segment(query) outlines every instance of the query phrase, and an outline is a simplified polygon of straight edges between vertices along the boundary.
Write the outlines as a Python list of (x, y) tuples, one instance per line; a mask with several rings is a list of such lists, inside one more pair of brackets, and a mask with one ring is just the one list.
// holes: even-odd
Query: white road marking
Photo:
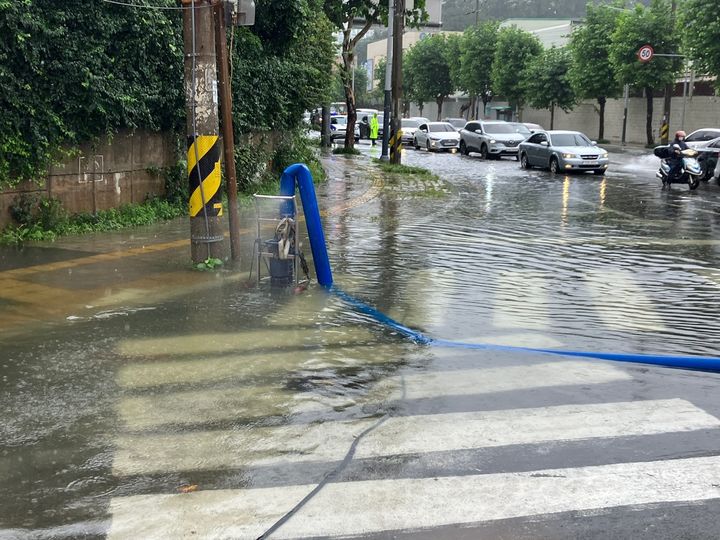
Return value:
[(283, 351), (270, 351), (262, 353), (248, 353), (208, 358), (200, 354), (194, 355), (193, 359), (162, 362), (141, 362), (129, 364), (119, 369), (116, 378), (119, 385), (128, 388), (143, 388), (171, 384), (207, 382), (234, 379), (255, 385), (264, 385), (268, 376), (286, 375), (298, 370), (317, 370), (357, 366), (372, 363), (390, 362), (398, 358), (403, 343), (396, 345), (375, 345), (370, 348), (363, 345), (334, 347), (315, 349)]
[[(128, 356), (150, 357), (168, 355), (184, 355), (217, 354), (236, 352), (243, 352), (288, 347), (341, 345), (372, 342), (373, 336), (368, 330), (360, 327), (345, 326), (341, 328), (333, 328), (309, 326), (299, 326), (294, 329), (273, 329), (253, 330), (224, 333), (186, 334), (157, 338), (127, 339), (118, 344), (118, 353)], [(298, 321), (286, 320), (286, 324), (290, 325)]]
[[(441, 451), (450, 451), (606, 437), (635, 436), (716, 428), (720, 428), (720, 421), (682, 399), (562, 406), (482, 412), (453, 413), (390, 418), (368, 434), (357, 446), (355, 455), (357, 459)], [(171, 471), (207, 470), (313, 462), (332, 462), (342, 460), (354, 438), (376, 420), (360, 420), (237, 430), (163, 435), (141, 435), (123, 436), (118, 439), (114, 471), (116, 475)]]
[[(385, 531), (438, 527), (446, 525), (479, 523), (496, 520), (572, 511), (585, 511), (625, 506), (708, 500), (720, 497), (720, 457), (697, 458), (485, 475), (412, 479), (391, 479), (328, 484), (271, 537), (277, 539), (323, 536), (343, 536), (378, 533)], [(308, 494), (315, 486), (305, 485), (245, 490), (223, 490), (171, 495), (144, 495), (113, 499), (110, 504), (112, 523), (108, 538), (114, 540), (129, 538), (221, 538), (254, 539), (264, 532)]]
[(388, 378), (379, 383), (377, 391), (387, 393), (387, 388), (392, 388), (399, 396), (403, 391), (405, 399), (417, 399), (461, 395), (468, 395), (530, 389), (555, 386), (599, 384), (629, 380), (633, 378), (626, 372), (610, 364), (590, 361), (557, 361), (541, 364), (491, 368), (410, 374)]
[(262, 419), (269, 416), (286, 416), (303, 413), (333, 410), (332, 407), (346, 407), (355, 403), (351, 396), (326, 396), (311, 392), (298, 393), (287, 389), (283, 383), (276, 386), (253, 386), (191, 391), (123, 398), (118, 404), (118, 415), (127, 430), (141, 430), (171, 424), (175, 425), (194, 424), (233, 420)]
[(548, 279), (539, 272), (527, 270), (521, 271), (507, 271), (498, 275), (495, 284), (495, 299), (493, 307), (493, 326), (497, 328), (510, 329), (545, 330), (550, 326), (548, 312), (549, 299), (547, 291)]
[(585, 278), (590, 296), (593, 300), (593, 307), (607, 327), (622, 330), (664, 331), (666, 328), (661, 316), (655, 309), (653, 300), (644, 292), (630, 272), (607, 268), (602, 270), (592, 270), (586, 272)]

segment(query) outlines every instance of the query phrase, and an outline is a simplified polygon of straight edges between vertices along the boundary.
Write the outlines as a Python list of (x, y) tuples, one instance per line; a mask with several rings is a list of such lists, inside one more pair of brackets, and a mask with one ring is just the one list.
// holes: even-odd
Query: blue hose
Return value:
[(330, 291), (357, 310), (369, 316), (381, 324), (403, 335), (418, 344), (454, 348), (481, 350), (494, 350), (512, 352), (520, 352), (541, 353), (566, 356), (655, 365), (666, 367), (715, 372), (720, 372), (720, 358), (716, 357), (692, 356), (678, 356), (614, 353), (594, 352), (522, 347), (486, 344), (478, 344), (431, 338), (417, 331), (403, 325), (361, 301), (349, 295), (337, 287), (333, 286)]
[(298, 188), (303, 206), (311, 249), (318, 283), (323, 286), (328, 287), (332, 285), (333, 279), (318, 205), (311, 172), (305, 164), (295, 164), (286, 168), (281, 177), (280, 186), (280, 193), (284, 196), (294, 196), (296, 183)]

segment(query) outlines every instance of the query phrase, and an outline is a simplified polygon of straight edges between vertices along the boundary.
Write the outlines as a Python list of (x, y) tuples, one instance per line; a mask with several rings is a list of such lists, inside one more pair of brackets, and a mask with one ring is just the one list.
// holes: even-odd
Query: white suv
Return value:
[(463, 155), (467, 155), (471, 152), (479, 152), (484, 159), (492, 158), (497, 159), (505, 155), (514, 156), (517, 160), (518, 152), (518, 145), (531, 135), (531, 131), (523, 124), (503, 121), (469, 121), (460, 132), (460, 151)]

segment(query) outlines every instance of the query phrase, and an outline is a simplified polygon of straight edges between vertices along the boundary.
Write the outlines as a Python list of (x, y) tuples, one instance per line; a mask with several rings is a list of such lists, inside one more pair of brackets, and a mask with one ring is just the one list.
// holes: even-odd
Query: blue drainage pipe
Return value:
[(330, 291), (360, 312), (367, 315), (383, 325), (419, 344), (453, 348), (458, 348), (478, 350), (494, 350), (512, 352), (541, 353), (566, 356), (655, 365), (666, 367), (715, 372), (720, 372), (720, 357), (654, 355), (594, 352), (536, 348), (483, 344), (478, 344), (431, 338), (422, 333), (405, 326), (336, 287), (332, 287)]
[[(703, 357), (610, 353), (519, 347), (485, 344), (476, 344), (430, 338), (422, 333), (405, 326), (336, 287), (332, 286), (333, 280), (311, 172), (305, 164), (295, 164), (288, 167), (283, 173), (281, 179), (281, 195), (290, 196), (294, 195), (297, 184), (303, 206), (318, 284), (329, 288), (331, 292), (360, 312), (369, 316), (381, 324), (419, 344), (479, 350), (497, 350), (513, 352), (528, 352), (656, 365), (667, 367), (705, 371), (720, 372), (720, 357)], [(283, 210), (286, 215), (291, 213), (289, 204)]]
[(329, 287), (333, 284), (333, 279), (318, 205), (311, 172), (305, 164), (294, 164), (285, 169), (281, 177), (280, 186), (280, 194), (284, 196), (292, 196), (295, 192), (296, 184), (299, 191), (304, 211), (310, 244), (318, 283), (323, 286)]

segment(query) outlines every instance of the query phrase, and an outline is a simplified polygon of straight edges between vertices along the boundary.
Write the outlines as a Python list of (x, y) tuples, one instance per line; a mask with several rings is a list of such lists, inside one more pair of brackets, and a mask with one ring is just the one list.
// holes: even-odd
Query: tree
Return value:
[(446, 54), (447, 43), (445, 35), (436, 34), (415, 44), (407, 53), (407, 64), (415, 99), (424, 102), (434, 100), (438, 107), (437, 120), (441, 119), (443, 102), (454, 90)]
[(464, 33), (460, 53), (460, 70), (456, 83), (457, 87), (463, 90), (473, 97), (473, 103), (479, 95), (483, 102), (483, 110), (485, 110), (491, 96), (490, 92), (492, 87), (492, 66), (496, 48), (499, 23), (492, 21), (468, 28)]
[[(355, 100), (355, 96), (352, 88), (352, 71), (354, 63), (356, 46), (373, 25), (387, 22), (388, 3), (377, 0), (324, 0), (324, 10), (330, 20), (342, 34), (342, 40), (341, 55), (342, 59), (341, 74), (346, 99), (347, 111), (347, 128), (345, 142), (347, 148), (354, 148), (354, 130), (357, 117)], [(413, 10), (405, 10), (405, 16), (411, 26), (416, 26), (428, 16), (425, 10), (425, 0), (415, 0)], [(361, 20), (359, 30), (355, 32), (357, 22)]]
[(525, 99), (524, 87), (521, 75), (534, 57), (540, 56), (543, 47), (540, 42), (535, 36), (516, 27), (512, 26), (498, 30), (497, 44), (491, 72), (493, 87), (495, 91), (504, 96), (511, 105), (517, 109), (519, 118), (522, 114), (522, 109)]
[(575, 93), (579, 99), (596, 99), (599, 106), (599, 129), (598, 140), (604, 140), (604, 130), (605, 108), (607, 99), (619, 97), (621, 90), (621, 85), (617, 82), (614, 70), (609, 58), (610, 42), (610, 37), (615, 30), (620, 12), (618, 10), (588, 5), (586, 21), (571, 34), (569, 46), (572, 56), (569, 74)]
[(533, 58), (523, 74), (525, 90), (529, 104), (537, 108), (548, 108), (551, 113), (550, 129), (554, 129), (554, 116), (555, 108), (558, 107), (567, 112), (572, 109), (576, 101), (568, 75), (568, 70), (571, 59), (570, 52), (562, 48), (553, 47), (544, 51), (542, 55)]
[(668, 54), (678, 53), (677, 39), (673, 30), (673, 21), (670, 5), (667, 0), (653, 0), (649, 7), (637, 5), (634, 11), (620, 14), (617, 26), (611, 37), (610, 59), (620, 83), (634, 85), (644, 89), (647, 102), (646, 135), (648, 145), (654, 145), (654, 137), (652, 127), (654, 90), (674, 82), (676, 74), (680, 68), (680, 59), (655, 56), (650, 62), (642, 63), (637, 59), (637, 52), (641, 46), (649, 43), (657, 53)]
[(709, 0), (686, 0), (679, 5), (679, 28), (683, 28), (682, 39), (685, 46), (685, 51), (693, 62), (694, 69), (715, 76), (715, 86), (720, 92), (720, 11), (716, 2)]

